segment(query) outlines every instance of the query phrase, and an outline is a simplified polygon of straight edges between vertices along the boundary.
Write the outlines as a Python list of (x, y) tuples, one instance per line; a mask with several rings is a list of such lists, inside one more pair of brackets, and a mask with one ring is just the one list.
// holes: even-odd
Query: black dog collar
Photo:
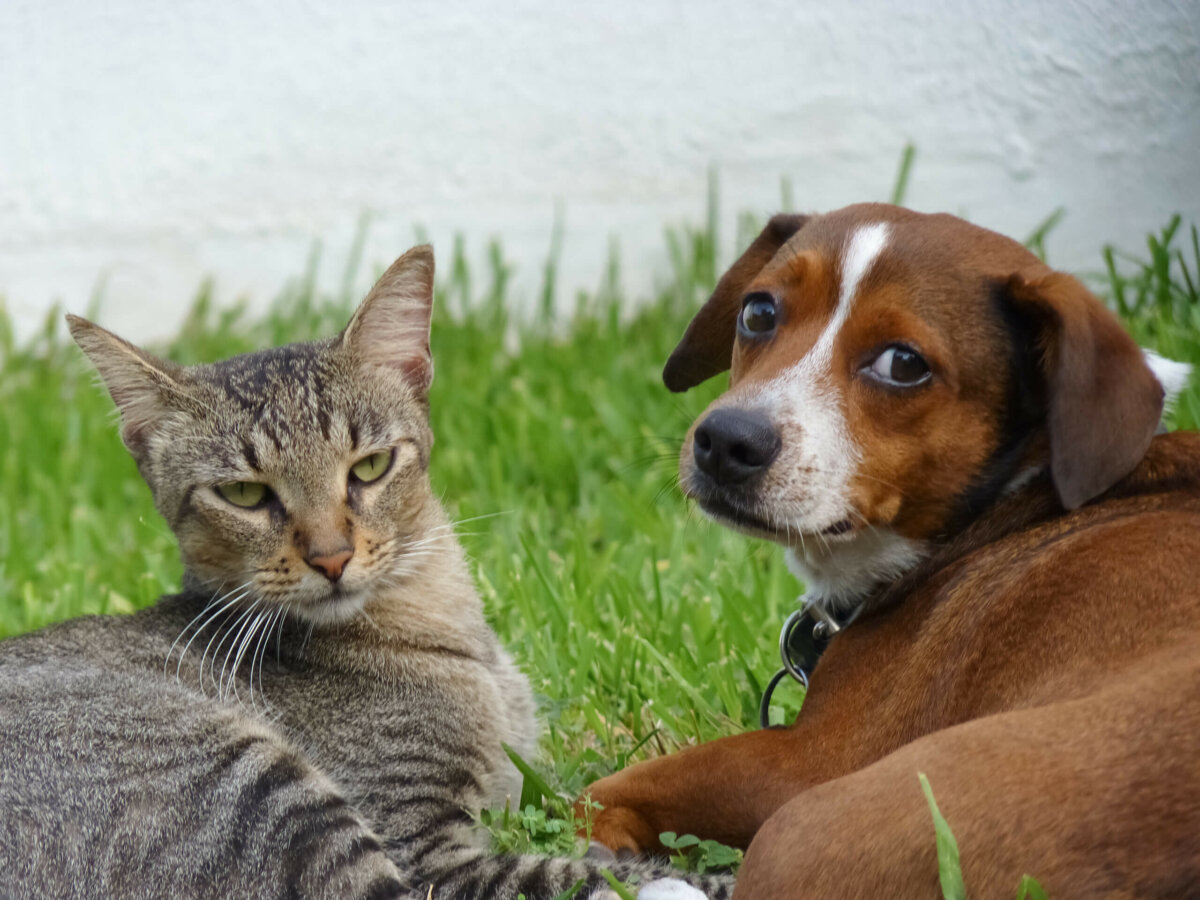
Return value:
[(782, 666), (771, 678), (764, 692), (760, 706), (760, 725), (764, 728), (769, 727), (769, 704), (774, 691), (782, 679), (789, 675), (807, 690), (810, 676), (832, 637), (850, 623), (855, 616), (857, 609), (840, 620), (814, 604), (806, 604), (789, 616), (781, 629), (779, 643)]

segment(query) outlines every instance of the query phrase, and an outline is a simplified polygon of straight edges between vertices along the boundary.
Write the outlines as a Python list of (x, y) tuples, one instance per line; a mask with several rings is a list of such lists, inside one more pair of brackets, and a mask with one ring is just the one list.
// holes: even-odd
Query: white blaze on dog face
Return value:
[(841, 389), (832, 372), (835, 344), (850, 314), (861, 283), (886, 245), (888, 226), (883, 222), (860, 227), (851, 234), (841, 261), (840, 288), (835, 309), (814, 345), (800, 360), (780, 374), (754, 387), (745, 400), (766, 412), (786, 438), (777, 464), (787, 480), (780, 495), (790, 499), (790, 507), (784, 515), (790, 526), (801, 533), (816, 533), (839, 528), (855, 514), (849, 504), (849, 485), (862, 455), (848, 428)]
[[(734, 345), (730, 387), (696, 423), (715, 410), (745, 410), (766, 418), (778, 434), (779, 450), (768, 467), (741, 485), (726, 485), (705, 476), (693, 459), (693, 429), (680, 457), (683, 488), (721, 522), (788, 545), (790, 562), (807, 585), (834, 602), (849, 602), (882, 580), (896, 577), (921, 557), (926, 540), (941, 532), (996, 447), (1009, 383), (1012, 339), (993, 294), (996, 279), (1026, 262), (1030, 254), (1014, 242), (947, 216), (923, 216), (888, 207), (859, 207), (816, 218), (795, 235), (745, 288), (745, 296), (774, 304), (774, 326), (761, 335), (740, 328)], [(891, 380), (901, 362), (919, 377)], [(976, 242), (965, 244), (954, 240), (964, 232)]]
[(852, 504), (852, 484), (863, 455), (848, 426), (843, 388), (833, 371), (836, 343), (851, 313), (861, 285), (886, 247), (889, 227), (886, 223), (871, 223), (852, 231), (842, 256), (837, 304), (814, 345), (800, 360), (776, 376), (753, 387), (741, 402), (752, 404), (768, 414), (784, 438), (772, 487), (782, 502), (776, 505), (774, 518), (799, 535), (813, 535), (812, 541), (789, 546), (788, 565), (813, 593), (834, 606), (850, 602), (883, 579), (895, 577), (913, 565), (921, 555), (917, 543), (878, 529), (855, 535), (866, 522)]

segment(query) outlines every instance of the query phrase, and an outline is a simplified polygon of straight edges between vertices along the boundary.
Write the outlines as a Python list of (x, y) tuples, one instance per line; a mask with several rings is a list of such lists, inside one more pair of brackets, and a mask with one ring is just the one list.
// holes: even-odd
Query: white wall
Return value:
[(499, 235), (531, 293), (547, 249), (556, 200), (566, 207), (565, 285), (596, 285), (612, 234), (623, 248), (625, 288), (644, 294), (665, 267), (662, 225), (702, 219), (707, 168), (719, 170), (728, 245), (739, 208), (768, 213), (778, 205), (780, 176), (791, 178), (799, 207), (818, 210), (887, 195), (904, 142), (919, 147), (909, 205), (951, 211), (1021, 238), (1060, 204), (1069, 212), (1049, 243), (1052, 262), (1075, 269), (1097, 269), (1100, 244), (1110, 240), (1133, 249), (1174, 210), (1200, 220), (1200, 10), (1194, 0), (989, 0), (963, 5), (932, 0), (844, 3), (809, 0), (595, 2), (314, 0), (286, 5), (266, 0), (0, 0), (0, 291), (25, 332), (56, 299), (79, 311), (99, 278), (106, 279), (104, 321), (138, 339), (163, 334), (179, 319), (203, 276), (215, 275), (219, 299), (247, 294), (262, 303), (302, 267), (313, 240), (326, 242), (326, 279), (334, 283), (360, 213), (374, 213), (367, 259), (382, 264), (412, 243), (414, 222), (425, 225), (443, 252), (458, 229), (478, 253), (489, 235)]

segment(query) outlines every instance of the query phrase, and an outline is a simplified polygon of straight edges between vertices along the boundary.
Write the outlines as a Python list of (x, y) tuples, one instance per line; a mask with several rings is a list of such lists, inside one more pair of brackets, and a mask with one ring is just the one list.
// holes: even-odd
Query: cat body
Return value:
[[(0, 743), (6, 776), (0, 794), (6, 821), (0, 894), (15, 896), (162, 896), (166, 883), (180, 888), (176, 896), (267, 896), (273, 866), (280, 886), (303, 885), (308, 896), (392, 896), (418, 886), (400, 872), (446, 876), (456, 859), (487, 861), (467, 811), (519, 797), (519, 776), (501, 749), (501, 742), (529, 754), (536, 731), (528, 687), (478, 616), (476, 634), (443, 645), (389, 647), (364, 620), (321, 630), (286, 626), (255, 666), (222, 673), (221, 662), (190, 652), (178, 668), (170, 646), (206, 604), (195, 596), (181, 594), (129, 617), (86, 617), (5, 642), (0, 660)], [(246, 623), (234, 616), (197, 636), (226, 652)], [(194, 891), (175, 880), (189, 870), (211, 880)], [(242, 700), (232, 702), (216, 697), (221, 681)], [(39, 888), (35, 869), (62, 879)], [(258, 714), (246, 714), (252, 691)]]
[[(503, 745), (529, 756), (538, 732), (530, 688), (488, 625), (451, 524), (430, 489), (427, 390), (433, 373), (428, 341), (433, 271), (431, 250), (417, 247), (389, 268), (340, 336), (185, 369), (153, 358), (85, 320), (71, 318), (72, 334), (97, 368), (121, 412), (122, 435), (181, 546), (185, 590), (129, 617), (83, 617), (0, 642), (0, 897), (460, 897), (550, 900), (582, 880), (584, 897), (607, 884), (592, 861), (489, 855), (471, 813), (519, 798), (520, 778)], [(707, 880), (710, 896), (726, 896), (728, 880)], [(634, 864), (616, 869), (649, 877), (655, 866)]]

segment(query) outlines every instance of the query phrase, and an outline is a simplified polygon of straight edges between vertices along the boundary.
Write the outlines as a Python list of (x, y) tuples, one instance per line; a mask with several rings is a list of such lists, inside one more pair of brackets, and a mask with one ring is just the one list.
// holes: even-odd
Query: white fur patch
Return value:
[(698, 889), (680, 880), (667, 878), (655, 880), (644, 885), (637, 893), (638, 900), (706, 900), (706, 895)]
[(1148, 366), (1164, 389), (1164, 408), (1170, 408), (1179, 395), (1186, 387), (1192, 371), (1192, 365), (1168, 359), (1149, 349), (1143, 349), (1143, 356)]
[(846, 518), (849, 513), (846, 495), (851, 478), (860, 458), (860, 451), (848, 432), (838, 393), (827, 377), (828, 369), (821, 371), (805, 365), (804, 360), (758, 388), (747, 405), (760, 408), (769, 416), (782, 437), (783, 446), (773, 466), (769, 490), (763, 495), (770, 498), (771, 520), (799, 533), (819, 532)]
[(832, 352), (837, 336), (848, 317), (862, 280), (886, 245), (888, 226), (884, 223), (877, 223), (857, 229), (849, 239), (842, 262), (840, 287), (838, 303), (833, 315), (814, 346), (799, 365), (807, 364), (816, 369), (827, 370), (832, 362)]
[[(777, 474), (770, 486), (771, 520), (799, 534), (815, 534), (855, 515), (848, 502), (849, 486), (861, 455), (848, 430), (840, 396), (832, 376), (833, 350), (838, 334), (848, 318), (862, 282), (887, 244), (888, 224), (876, 223), (858, 228), (848, 239), (841, 266), (841, 281), (837, 307), (810, 352), (774, 379), (759, 386), (746, 405), (759, 407), (771, 418), (783, 437), (783, 448), (773, 468)], [(811, 554), (801, 549), (797, 558), (805, 557), (806, 583), (820, 583), (838, 597), (857, 592), (862, 580), (855, 571), (863, 565), (871, 571), (869, 544), (879, 553), (885, 548), (868, 532), (846, 542), (813, 537)], [(866, 537), (865, 555), (849, 549)], [(844, 557), (856, 559), (854, 566), (834, 562)], [(889, 572), (895, 567), (889, 563), (882, 567)]]
[(849, 540), (830, 539), (827, 543), (811, 540), (806, 545), (789, 547), (785, 555), (785, 561), (790, 571), (805, 584), (807, 601), (827, 611), (840, 613), (850, 610), (877, 585), (893, 581), (916, 564), (925, 554), (925, 544), (898, 535), (887, 529), (868, 528), (856, 534)]
[(842, 281), (839, 299), (839, 313), (844, 307), (847, 311), (857, 293), (859, 285), (886, 245), (889, 229), (887, 223), (876, 223), (860, 228), (854, 232), (850, 238), (842, 266)]

